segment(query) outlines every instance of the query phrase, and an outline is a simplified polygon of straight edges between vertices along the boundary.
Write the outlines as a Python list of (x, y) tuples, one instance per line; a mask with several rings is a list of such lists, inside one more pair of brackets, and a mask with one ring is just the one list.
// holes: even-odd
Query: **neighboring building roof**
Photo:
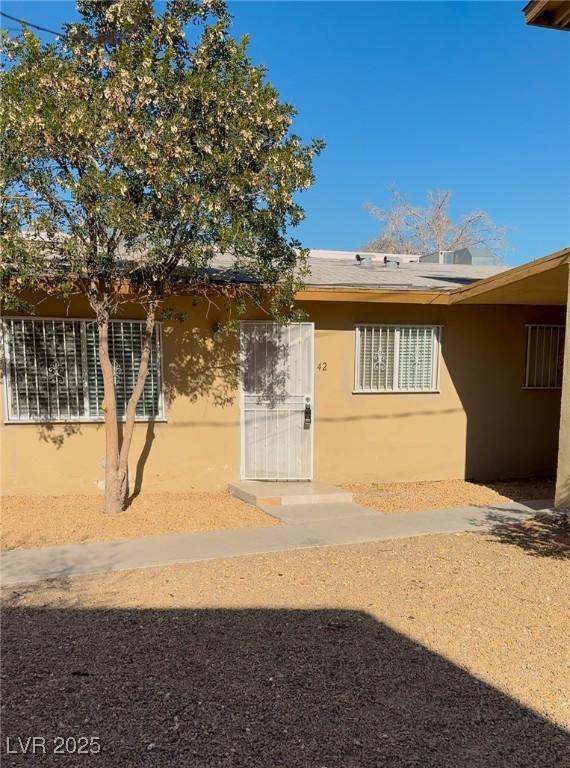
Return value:
[(570, 30), (570, 2), (567, 0), (531, 0), (523, 9), (525, 20), (527, 24), (545, 27), (562, 30)]
[(464, 264), (494, 265), (498, 264), (498, 259), (489, 248), (483, 245), (470, 245), (470, 246), (449, 250), (438, 251), (420, 256), (420, 261), (425, 263)]

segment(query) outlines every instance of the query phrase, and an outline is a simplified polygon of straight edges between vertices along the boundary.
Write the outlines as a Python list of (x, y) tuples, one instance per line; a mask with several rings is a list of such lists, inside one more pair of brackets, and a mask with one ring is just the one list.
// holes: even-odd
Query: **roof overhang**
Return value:
[(567, 0), (532, 0), (523, 8), (526, 24), (562, 30), (570, 30), (570, 2)]
[(479, 281), (473, 285), (454, 290), (449, 295), (449, 304), (492, 304), (566, 306), (568, 299), (569, 265), (570, 261), (570, 246), (550, 255), (499, 274)]
[(296, 300), (301, 301), (355, 302), (370, 303), (385, 303), (436, 304), (448, 304), (449, 296), (449, 291), (429, 291), (407, 290), (398, 291), (391, 289), (361, 288), (334, 286), (307, 286), (296, 294)]

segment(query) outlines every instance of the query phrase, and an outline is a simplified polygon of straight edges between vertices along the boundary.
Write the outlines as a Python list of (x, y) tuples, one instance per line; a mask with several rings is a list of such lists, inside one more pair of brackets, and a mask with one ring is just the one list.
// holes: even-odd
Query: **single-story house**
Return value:
[[(254, 311), (242, 320), (238, 339), (222, 330), (223, 310), (211, 304), (207, 310), (190, 293), (169, 298), (168, 307), (184, 313), (184, 319), (163, 320), (156, 333), (150, 374), (139, 407), (132, 452), (131, 481), (151, 492), (222, 488), (239, 479), (319, 480), (324, 482), (429, 480), (463, 478), (485, 481), (558, 474), (557, 503), (570, 505), (570, 343), (567, 328), (570, 248), (512, 269), (473, 264), (418, 263), (340, 252), (312, 252), (310, 275), (297, 299), (307, 321), (280, 327)], [(97, 361), (95, 328), (88, 306), (78, 297), (65, 306), (48, 297), (39, 305), (36, 316), (3, 317), (4, 386), (2, 396), (2, 485), (4, 494), (83, 494), (97, 491), (103, 483), (104, 443), (101, 408), (102, 380)], [(111, 337), (119, 404), (127, 397), (136, 371), (141, 342), (140, 312), (133, 304), (113, 323)]]

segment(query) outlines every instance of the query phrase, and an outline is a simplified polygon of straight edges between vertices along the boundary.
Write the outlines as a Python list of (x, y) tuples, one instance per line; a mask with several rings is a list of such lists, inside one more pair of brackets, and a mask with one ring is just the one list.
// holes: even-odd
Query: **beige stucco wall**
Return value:
[[(367, 480), (392, 481), (416, 479), (464, 478), (488, 479), (553, 474), (556, 460), (560, 392), (523, 390), (527, 322), (559, 322), (562, 314), (558, 308), (522, 307), (438, 307), (390, 305), (337, 305), (333, 310), (320, 304), (310, 312), (317, 323), (316, 361), (327, 361), (327, 371), (316, 371), (315, 476), (324, 480)], [(444, 325), (439, 394), (353, 394), (354, 322), (433, 323)]]
[[(525, 322), (561, 322), (564, 314), (560, 308), (471, 306), (465, 307), (310, 302), (304, 307), (316, 325), (315, 352), (315, 479), (334, 482), (368, 480), (390, 481), (471, 477), (481, 479), (555, 473), (560, 404), (560, 392), (522, 390), (525, 355)], [(206, 319), (203, 306), (194, 307), (191, 298), (178, 298), (171, 303), (188, 314), (185, 321), (163, 324), (164, 370), (169, 399), (166, 423), (136, 425), (130, 472), (150, 491), (222, 488), (239, 477), (240, 427), (239, 403), (228, 383), (235, 372), (223, 342), (212, 342), (212, 329), (220, 316), (212, 306)], [(76, 434), (67, 434), (61, 425), (48, 430), (37, 425), (2, 424), (0, 448), (3, 493), (97, 493), (104, 475), (104, 432), (102, 424), (80, 424)], [(355, 322), (435, 323), (444, 325), (439, 394), (353, 394)], [(43, 316), (62, 316), (67, 310), (48, 301), (40, 307)], [(84, 305), (75, 302), (68, 314), (75, 317), (90, 316)]]
[(555, 505), (561, 508), (570, 509), (570, 265), (568, 265), (568, 299), (566, 318), (566, 327), (562, 398), (560, 424), (559, 447), (556, 492)]

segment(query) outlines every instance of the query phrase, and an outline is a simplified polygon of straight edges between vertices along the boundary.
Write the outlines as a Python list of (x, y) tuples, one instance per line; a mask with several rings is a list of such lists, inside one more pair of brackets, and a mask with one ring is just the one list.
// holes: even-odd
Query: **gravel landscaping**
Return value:
[(2, 504), (1, 549), (41, 547), (63, 544), (93, 542), (165, 534), (275, 525), (279, 522), (260, 510), (233, 497), (228, 493), (191, 492), (187, 493), (142, 494), (136, 497), (125, 511), (116, 515), (102, 514), (102, 496), (3, 496)]
[[(523, 542), (535, 533), (529, 527), (510, 540), (486, 533), (439, 536), (300, 551), (106, 575), (3, 591), (3, 733), (74, 736), (99, 735), (103, 749), (100, 756), (42, 756), (41, 765), (102, 765), (106, 768), (160, 766), (192, 768), (366, 768), (401, 766), (448, 768), (536, 768), (569, 764), (570, 684), (568, 647), (570, 572), (562, 551), (538, 558)], [(26, 757), (14, 756), (10, 765), (30, 765)]]
[(493, 483), (484, 485), (460, 480), (432, 481), (408, 483), (361, 483), (345, 484), (341, 486), (353, 492), (353, 499), (356, 503), (373, 508), (385, 514), (395, 514), (441, 508), (471, 506), (483, 506), (507, 503), (511, 501), (554, 499), (554, 481), (546, 479), (525, 480)]

